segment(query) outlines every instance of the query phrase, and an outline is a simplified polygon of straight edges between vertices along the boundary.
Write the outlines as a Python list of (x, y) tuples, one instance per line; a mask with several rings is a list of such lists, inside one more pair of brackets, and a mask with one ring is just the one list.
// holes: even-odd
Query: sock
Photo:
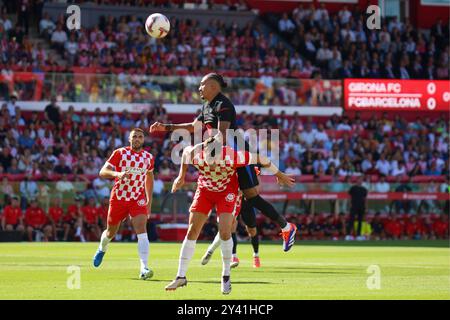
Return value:
[(251, 242), (253, 247), (254, 255), (255, 256), (256, 254), (256, 256), (258, 255), (259, 247), (259, 239), (258, 235), (255, 235), (255, 236), (251, 238)]
[(230, 266), (232, 253), (233, 241), (230, 237), (230, 239), (224, 241), (223, 239), (221, 242), (221, 249), (222, 255), (223, 267), (222, 276), (230, 276)]
[(149, 246), (149, 242), (147, 233), (140, 233), (142, 234), (137, 234), (138, 244), (138, 251), (140, 259), (141, 266), (141, 270), (148, 267)]
[(237, 246), (237, 237), (235, 232), (231, 234), (233, 243), (232, 251), (233, 255), (235, 255), (238, 253), (236, 252)]
[(285, 218), (280, 214), (279, 214), (273, 206), (259, 195), (257, 195), (257, 196), (247, 200), (251, 206), (256, 208), (260, 210), (262, 214), (268, 217), (273, 221), (277, 223), (281, 228), (285, 228), (287, 224), (287, 222)]
[(282, 231), (286, 232), (290, 230), (290, 226), (291, 225), (287, 224), (286, 225), (283, 229), (282, 227)]
[(237, 258), (237, 254), (232, 254), (232, 256), (233, 258)]
[(185, 277), (188, 267), (188, 265), (193, 255), (195, 249), (196, 241), (197, 240), (189, 240), (185, 238), (182, 245), (180, 252), (179, 261), (179, 266), (178, 270), (177, 277)]
[(220, 236), (219, 232), (218, 232), (215, 237), (213, 241), (210, 245), (207, 250), (208, 252), (213, 253), (220, 245)]
[(107, 237), (107, 231), (105, 230), (102, 234), (101, 236), (99, 248), (101, 251), (106, 252), (107, 248), (107, 247), (109, 243), (112, 239)]

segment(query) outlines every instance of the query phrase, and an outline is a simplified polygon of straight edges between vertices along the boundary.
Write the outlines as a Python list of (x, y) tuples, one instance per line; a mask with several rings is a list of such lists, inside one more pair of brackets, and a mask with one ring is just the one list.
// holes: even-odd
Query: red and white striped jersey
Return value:
[(115, 169), (115, 171), (122, 172), (130, 169), (130, 175), (129, 179), (125, 181), (116, 179), (112, 191), (111, 199), (115, 199), (125, 201), (137, 200), (140, 199), (145, 198), (145, 178), (147, 173), (153, 171), (154, 167), (154, 157), (148, 152), (143, 150), (139, 152), (135, 152), (129, 147), (123, 147), (115, 150), (107, 161), (108, 164), (112, 165)]

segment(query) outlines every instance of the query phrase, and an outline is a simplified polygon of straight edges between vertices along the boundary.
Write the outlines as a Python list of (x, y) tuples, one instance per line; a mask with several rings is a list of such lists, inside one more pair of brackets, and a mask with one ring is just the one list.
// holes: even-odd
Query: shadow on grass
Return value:
[(320, 274), (349, 274), (347, 275), (355, 274), (359, 274), (364, 270), (360, 268), (335, 268), (331, 267), (327, 268), (313, 267), (283, 267), (279, 268), (266, 268), (263, 272), (268, 273), (284, 274), (289, 273), (298, 274), (298, 275), (307, 273)]
[[(277, 282), (257, 281), (233, 281), (232, 279), (232, 284), (278, 284)], [(196, 280), (192, 280), (192, 281), (188, 279), (188, 285), (191, 283), (196, 283), (215, 284), (221, 284), (220, 280), (206, 281)], [(169, 283), (174, 279), (165, 279), (167, 280), (161, 279), (148, 279), (147, 282), (164, 282)], [(129, 278), (132, 280), (143, 281), (143, 280), (135, 278)]]

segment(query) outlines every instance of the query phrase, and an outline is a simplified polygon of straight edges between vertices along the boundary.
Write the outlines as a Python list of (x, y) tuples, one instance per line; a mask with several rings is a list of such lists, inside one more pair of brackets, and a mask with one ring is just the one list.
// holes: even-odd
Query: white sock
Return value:
[(289, 221), (283, 229), (282, 227), (282, 231), (285, 232), (289, 231), (290, 229), (290, 225)]
[(76, 233), (75, 236), (81, 236), (81, 227), (78, 226), (76, 229)]
[(102, 233), (100, 241), (99, 250), (106, 252), (107, 248), (107, 247), (109, 243), (112, 239), (107, 237), (107, 230), (106, 230)]
[(137, 234), (138, 244), (138, 251), (140, 259), (141, 266), (141, 270), (148, 267), (149, 246), (149, 242), (147, 233), (140, 233), (142, 234)]
[(236, 254), (232, 254), (233, 259), (234, 258), (237, 258), (237, 254), (235, 253)]
[(208, 251), (212, 253), (219, 247), (221, 242), (220, 237), (219, 231), (215, 237), (213, 241), (210, 245), (207, 250)]
[(259, 257), (259, 253), (253, 253), (253, 257)]
[(221, 249), (222, 255), (223, 267), (222, 276), (230, 276), (230, 266), (232, 254), (233, 242), (232, 238), (231, 238), (227, 240), (221, 240)]
[(185, 238), (182, 244), (181, 250), (180, 251), (179, 262), (179, 266), (178, 270), (177, 277), (185, 277), (188, 267), (188, 265), (194, 253), (195, 248), (196, 244), (196, 240), (189, 240)]

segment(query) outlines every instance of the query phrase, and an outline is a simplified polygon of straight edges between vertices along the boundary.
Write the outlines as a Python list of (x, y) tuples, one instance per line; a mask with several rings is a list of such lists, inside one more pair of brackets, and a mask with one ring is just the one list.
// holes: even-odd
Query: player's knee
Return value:
[(200, 233), (200, 229), (193, 225), (190, 225), (188, 230), (187, 235), (188, 240), (197, 240)]
[(256, 236), (257, 232), (256, 227), (247, 227), (247, 232), (250, 237), (252, 237)]
[(226, 241), (230, 239), (231, 237), (231, 230), (221, 230), (220, 233), (220, 239)]

